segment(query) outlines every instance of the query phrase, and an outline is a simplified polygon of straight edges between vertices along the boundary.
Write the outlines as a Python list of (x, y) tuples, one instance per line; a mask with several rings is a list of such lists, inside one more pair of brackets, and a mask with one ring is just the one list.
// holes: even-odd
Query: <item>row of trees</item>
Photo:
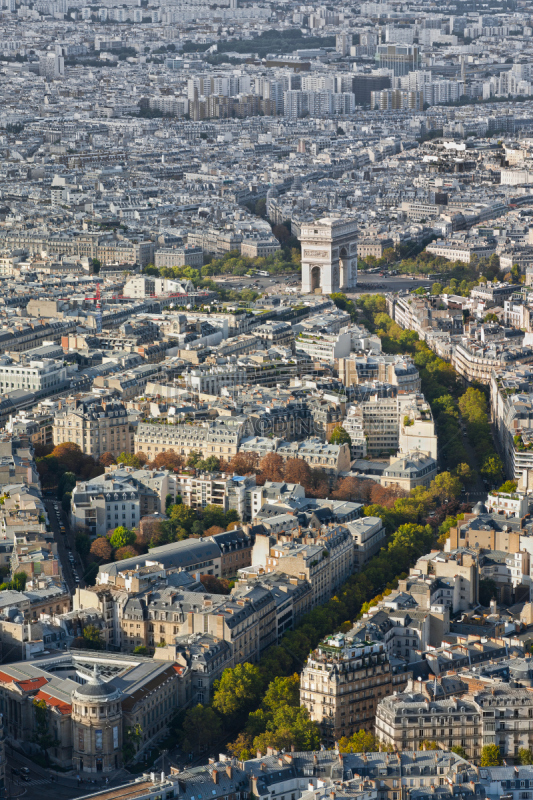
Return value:
[(468, 439), (477, 456), (481, 474), (492, 483), (500, 481), (503, 475), (503, 465), (494, 447), (489, 423), (487, 399), (483, 387), (470, 387), (465, 391), (453, 367), (433, 352), (418, 336), (416, 332), (401, 329), (386, 312), (386, 303), (383, 297), (368, 295), (358, 299), (361, 321), (380, 336), (384, 352), (393, 353), (410, 353), (420, 374), (423, 393), (431, 406), (440, 442), (440, 453), (448, 469), (454, 471), (467, 487), (475, 481), (475, 475), (468, 463), (469, 459), (462, 440), (461, 419), (465, 421)]

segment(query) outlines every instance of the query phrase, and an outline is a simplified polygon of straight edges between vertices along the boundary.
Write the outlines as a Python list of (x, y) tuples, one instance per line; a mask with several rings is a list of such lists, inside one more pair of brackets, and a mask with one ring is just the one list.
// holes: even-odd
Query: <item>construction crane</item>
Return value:
[(96, 307), (96, 333), (102, 333), (102, 314), (101, 301), (100, 286), (99, 282), (96, 286), (96, 292), (95, 296), (91, 297), (85, 297), (85, 301), (91, 300), (95, 301)]

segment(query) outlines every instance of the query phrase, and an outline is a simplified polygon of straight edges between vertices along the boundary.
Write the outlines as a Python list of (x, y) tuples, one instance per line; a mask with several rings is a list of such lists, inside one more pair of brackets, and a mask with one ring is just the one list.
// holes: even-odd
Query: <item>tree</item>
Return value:
[(419, 749), (422, 750), (438, 750), (439, 748), (436, 742), (434, 741), (427, 740), (423, 740), (420, 745)]
[(284, 465), (283, 458), (277, 453), (271, 452), (264, 456), (260, 463), (260, 470), (261, 476), (265, 481), (282, 482), (284, 479), (283, 473), (284, 469)]
[(215, 472), (219, 471), (220, 467), (220, 460), (215, 456), (209, 456), (208, 458), (198, 461), (196, 467), (199, 470), (207, 472)]
[(112, 452), (107, 451), (102, 453), (99, 459), (100, 463), (105, 467), (111, 466), (111, 465), (116, 463), (115, 457)]
[(371, 733), (361, 729), (350, 737), (342, 737), (339, 742), (339, 752), (344, 753), (378, 752), (379, 744), (375, 736)]
[(198, 451), (191, 450), (188, 456), (186, 464), (188, 468), (189, 467), (195, 468), (197, 464), (202, 458), (202, 453)]
[(474, 471), (469, 464), (463, 462), (459, 463), (455, 469), (455, 474), (463, 484), (463, 485), (468, 486), (472, 485), (475, 481), (476, 476)]
[(372, 488), (376, 485), (374, 481), (350, 477), (339, 479), (330, 497), (335, 500), (356, 501), (366, 503), (370, 503)]
[(25, 571), (21, 571), (14, 574), (12, 579), (10, 583), (10, 588), (16, 591), (22, 592), (25, 590), (27, 579), (27, 575)]
[(233, 668), (225, 669), (219, 681), (215, 681), (215, 690), (213, 698), (213, 707), (224, 716), (235, 716), (247, 713), (257, 705), (263, 686), (262, 680), (258, 667), (250, 663), (246, 662), (237, 665)]
[(438, 497), (441, 501), (447, 498), (456, 498), (461, 494), (462, 488), (461, 482), (458, 477), (449, 472), (442, 472), (436, 476), (434, 480), (431, 483), (430, 490), (431, 494)]
[(217, 739), (221, 735), (222, 725), (220, 718), (211, 707), (199, 704), (186, 712), (182, 728), (182, 748), (186, 750), (193, 749), (196, 753), (202, 749), (210, 747)]
[(495, 744), (489, 744), (482, 748), (480, 764), (483, 767), (499, 766), (503, 764), (503, 759), (499, 747)]
[(181, 504), (177, 504), (170, 507), (168, 512), (171, 522), (176, 526), (182, 528), (190, 534), (193, 525), (197, 518), (196, 511), (189, 506), (182, 503)]
[(128, 728), (125, 733), (122, 750), (124, 762), (127, 763), (133, 758), (142, 739), (142, 727), (138, 723), (133, 726)]
[(113, 549), (108, 539), (104, 537), (97, 537), (92, 543), (90, 549), (91, 554), (102, 563), (106, 563), (112, 560), (113, 553)]
[(269, 711), (273, 711), (280, 707), (287, 706), (299, 706), (300, 700), (300, 681), (298, 673), (285, 678), (279, 676), (270, 682), (263, 698), (263, 707)]
[(468, 756), (466, 751), (463, 747), (459, 746), (455, 746), (451, 748), (451, 752), (455, 753), (456, 754), (462, 758), (466, 760), (468, 760)]
[(134, 543), (135, 541), (136, 535), (134, 531), (123, 526), (118, 526), (114, 531), (110, 539), (111, 546), (115, 549), (123, 548)]
[(204, 531), (204, 535), (207, 536), (213, 536), (219, 533), (220, 533), (224, 532), (224, 528), (216, 525), (212, 525), (212, 526), (208, 528)]
[(116, 463), (125, 466), (134, 467), (132, 468), (138, 469), (142, 468), (147, 461), (147, 457), (142, 453), (133, 454), (129, 453), (122, 452), (116, 459)]
[(434, 282), (431, 288), (431, 294), (437, 296), (443, 293), (443, 287), (441, 283), (437, 282)]
[(151, 466), (158, 469), (181, 470), (184, 466), (184, 458), (173, 450), (169, 450), (156, 455), (154, 460), (151, 464)]
[(289, 483), (298, 484), (302, 485), (306, 491), (309, 488), (311, 475), (311, 468), (303, 459), (295, 458), (290, 458), (286, 460), (284, 472), (285, 481)]
[(89, 553), (91, 548), (91, 542), (90, 538), (86, 533), (82, 531), (77, 531), (75, 537), (75, 546), (77, 551), (82, 557), (86, 557)]
[(86, 648), (90, 649), (99, 650), (104, 649), (104, 643), (101, 637), (100, 630), (96, 626), (89, 624), (84, 627), (83, 632), (83, 639), (85, 643)]
[(489, 607), (491, 600), (498, 598), (498, 584), (493, 580), (488, 578), (479, 580), (479, 601), (481, 606)]
[(498, 317), (495, 313), (491, 312), (486, 314), (483, 321), (486, 323), (496, 323), (499, 321)]
[(512, 493), (516, 492), (517, 486), (517, 482), (512, 480), (508, 480), (502, 484), (498, 490), (499, 492), (508, 493)]
[(55, 446), (50, 456), (58, 460), (56, 461), (68, 471), (77, 474), (80, 469), (84, 459), (84, 455), (79, 445), (72, 442), (65, 442)]
[(59, 746), (59, 741), (50, 733), (49, 724), (49, 712), (45, 700), (34, 698), (33, 704), (36, 726), (34, 740), (41, 748), (45, 753), (48, 761), (48, 749), (53, 746), (55, 747)]
[(258, 458), (256, 453), (236, 453), (229, 462), (229, 469), (228, 471), (238, 475), (242, 475), (255, 474), (257, 470), (257, 464)]
[(129, 545), (118, 548), (115, 553), (115, 559), (118, 561), (127, 559), (135, 557), (138, 554), (134, 547), (130, 545)]
[(230, 591), (230, 584), (228, 580), (218, 578), (212, 575), (206, 574), (202, 574), (199, 579), (208, 593), (216, 594), (229, 595)]
[(493, 455), (486, 458), (481, 467), (481, 473), (489, 482), (496, 483), (503, 478), (504, 468), (501, 458), (497, 455)]
[(351, 447), (351, 438), (345, 428), (340, 425), (333, 430), (330, 439), (330, 444), (339, 445), (347, 443)]
[(135, 646), (133, 653), (133, 654), (149, 656), (148, 650), (144, 645), (140, 645), (136, 647)]
[(518, 759), (521, 765), (527, 766), (528, 765), (533, 765), (533, 752), (529, 749), (521, 748), (518, 752)]

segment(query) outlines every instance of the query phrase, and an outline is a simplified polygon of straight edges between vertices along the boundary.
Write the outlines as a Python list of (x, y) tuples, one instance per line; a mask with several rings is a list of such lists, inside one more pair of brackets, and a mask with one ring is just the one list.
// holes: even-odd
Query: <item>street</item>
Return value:
[[(75, 550), (74, 537), (70, 529), (68, 517), (63, 511), (59, 502), (51, 498), (44, 498), (44, 502), (47, 510), (49, 523), (52, 529), (57, 546), (64, 579), (72, 595), (77, 586), (84, 587), (83, 575), (84, 569), (79, 556)], [(55, 506), (57, 506), (61, 516), (61, 521), (58, 521)], [(78, 574), (79, 582), (77, 583), (75, 579), (74, 568)], [(65, 534), (62, 534), (60, 530), (62, 524), (66, 530)], [(72, 564), (69, 558), (70, 553), (75, 561)]]

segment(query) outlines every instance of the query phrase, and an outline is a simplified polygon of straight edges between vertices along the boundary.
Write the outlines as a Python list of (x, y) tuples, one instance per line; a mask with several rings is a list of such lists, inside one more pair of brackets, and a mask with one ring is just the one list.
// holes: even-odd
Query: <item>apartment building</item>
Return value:
[(159, 453), (172, 450), (186, 458), (192, 451), (201, 452), (205, 458), (212, 455), (229, 460), (238, 452), (241, 441), (249, 429), (249, 423), (247, 418), (231, 417), (198, 424), (157, 424), (153, 421), (139, 423), (134, 439), (134, 445), (135, 453), (144, 452), (151, 460)]
[(323, 745), (331, 747), (343, 736), (349, 736), (355, 731), (362, 730), (373, 731), (376, 710), (381, 699), (391, 694), (397, 687), (402, 687), (402, 683), (394, 684), (391, 666), (383, 644), (357, 639), (350, 633), (326, 637), (310, 655), (301, 675), (300, 702), (309, 711), (310, 717), (320, 725)]
[(44, 397), (51, 394), (57, 393), (62, 389), (66, 389), (68, 385), (67, 374), (67, 369), (62, 363), (52, 359), (44, 358), (39, 360), (33, 359), (26, 363), (15, 360), (3, 354), (0, 358), (0, 392), (5, 393), (20, 390), (34, 393), (39, 397)]
[(509, 369), (513, 364), (520, 365), (533, 364), (533, 347), (524, 345), (520, 342), (516, 343), (502, 337), (500, 341), (493, 341), (486, 343), (465, 336), (455, 346), (452, 353), (452, 365), (458, 373), (465, 381), (472, 382), (477, 381), (486, 385), (490, 385), (493, 370), (499, 371), (503, 369)]
[(356, 420), (361, 421), (366, 441), (366, 450), (369, 455), (389, 454), (398, 452), (407, 453), (417, 450), (437, 458), (437, 439), (431, 410), (423, 395), (412, 392), (405, 393), (392, 390), (388, 397), (377, 391), (364, 398), (355, 405), (348, 408), (349, 427), (352, 429)]
[(533, 413), (533, 370), (527, 366), (496, 369), (491, 375), (490, 383), (491, 389), (491, 415), (496, 434), (498, 449), (504, 463), (507, 477), (517, 480), (520, 488), (526, 491), (533, 489), (533, 429), (532, 425)]
[(474, 762), (479, 762), (483, 746), (496, 744), (503, 758), (515, 758), (520, 749), (530, 749), (533, 742), (533, 697), (527, 689), (498, 683), (489, 689), (484, 689), (460, 696), (433, 700), (419, 692), (406, 693), (385, 698), (379, 703), (376, 713), (376, 736), (383, 742), (399, 750), (418, 750), (424, 740), (435, 741), (440, 748), (463, 747)]
[(309, 533), (301, 536), (289, 537), (256, 536), (252, 559), (252, 564), (263, 566), (267, 574), (279, 571), (308, 581), (312, 588), (313, 605), (319, 605), (327, 601), (346, 580), (353, 571), (354, 559), (354, 550), (352, 537), (346, 527), (338, 525), (331, 525), (323, 528), (314, 536)]
[(142, 517), (164, 510), (167, 494), (175, 499), (176, 491), (173, 474), (165, 470), (139, 470), (119, 467), (91, 480), (78, 482), (72, 491), (71, 510), (71, 526), (85, 528), (92, 537), (105, 535), (108, 530), (121, 526), (132, 528), (138, 525)]
[(287, 442), (275, 438), (271, 439), (266, 437), (251, 436), (242, 440), (239, 447), (239, 452), (250, 453), (256, 453), (260, 458), (270, 452), (276, 452), (285, 460), (292, 458), (302, 459), (312, 467), (323, 469), (333, 479), (340, 472), (349, 470), (351, 461), (350, 448), (348, 444), (337, 445), (327, 444), (315, 437), (307, 439), (301, 442)]
[(53, 444), (57, 445), (67, 441), (78, 444), (83, 452), (97, 460), (105, 452), (110, 452), (117, 457), (121, 452), (129, 453), (133, 452), (133, 434), (130, 428), (127, 411), (123, 403), (110, 397), (102, 397), (95, 394), (68, 401), (65, 407), (56, 412), (52, 429)]
[(331, 364), (335, 359), (348, 356), (351, 349), (351, 336), (350, 332), (341, 332), (336, 334), (299, 332), (295, 340), (295, 347), (297, 351), (302, 351), (308, 354), (312, 360), (321, 361)]
[(393, 356), (381, 354), (371, 355), (364, 355), (354, 354), (347, 358), (339, 358), (338, 371), (339, 378), (345, 386), (356, 385), (376, 381), (387, 383), (399, 390), (410, 392), (420, 392), (421, 387), (420, 376), (418, 370), (409, 356), (397, 355)]

